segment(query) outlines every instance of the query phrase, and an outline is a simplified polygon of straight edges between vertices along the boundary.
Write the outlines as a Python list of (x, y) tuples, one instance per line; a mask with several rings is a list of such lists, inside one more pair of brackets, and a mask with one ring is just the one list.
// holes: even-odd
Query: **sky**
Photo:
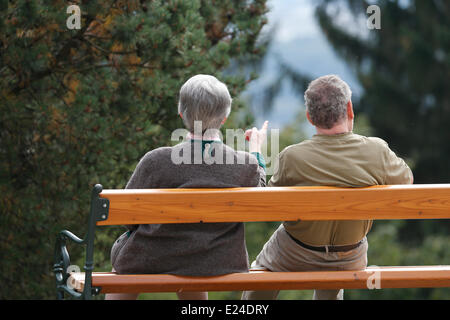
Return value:
[[(258, 80), (251, 83), (243, 96), (257, 96), (265, 85), (277, 76), (276, 60), (278, 56), (296, 70), (309, 75), (314, 78), (327, 74), (337, 74), (351, 86), (353, 93), (358, 94), (361, 90), (358, 82), (345, 62), (336, 55), (322, 33), (314, 15), (314, 0), (271, 0), (268, 4), (270, 9), (268, 16), (269, 23), (267, 27), (269, 29), (275, 25), (276, 27), (272, 44), (269, 50), (267, 60)], [(303, 93), (296, 94), (285, 84), (281, 93), (274, 103), (274, 107), (270, 113), (263, 113), (260, 106), (250, 103), (258, 125), (268, 118), (271, 128), (281, 128), (290, 122), (300, 112), (304, 112), (304, 106), (302, 97)]]

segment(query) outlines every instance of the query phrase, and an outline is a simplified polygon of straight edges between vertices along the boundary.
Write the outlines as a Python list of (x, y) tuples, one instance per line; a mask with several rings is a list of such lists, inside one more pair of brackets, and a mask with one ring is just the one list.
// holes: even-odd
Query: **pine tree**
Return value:
[[(177, 94), (180, 87), (190, 76), (200, 73), (216, 75), (227, 83), (233, 97), (237, 96), (253, 78), (221, 74), (233, 59), (260, 56), (265, 50), (256, 40), (266, 20), (266, 0), (239, 1), (167, 0), (78, 1), (46, 0), (0, 0), (0, 219), (0, 298), (46, 298), (54, 296), (54, 283), (51, 268), (56, 233), (64, 227), (84, 236), (90, 190), (95, 183), (101, 183), (107, 188), (123, 188), (140, 157), (149, 150), (169, 143), (172, 130), (183, 125), (177, 115)], [(81, 11), (80, 29), (68, 29), (66, 21), (71, 15), (65, 12), (70, 4), (78, 5)], [(96, 267), (106, 265), (110, 255), (96, 255)], [(107, 237), (105, 243), (110, 247), (112, 239)]]

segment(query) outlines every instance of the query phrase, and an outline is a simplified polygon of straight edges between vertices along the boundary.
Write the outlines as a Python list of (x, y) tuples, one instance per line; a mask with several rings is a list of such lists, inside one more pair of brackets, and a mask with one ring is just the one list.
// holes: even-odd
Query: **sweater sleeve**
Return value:
[(258, 152), (254, 152), (250, 153), (253, 154), (256, 158), (258, 162), (258, 166), (259, 182), (258, 187), (266, 187), (266, 165), (265, 160), (262, 154)]
[(126, 189), (142, 189), (149, 188), (151, 184), (151, 171), (153, 171), (149, 169), (154, 161), (152, 159), (152, 151), (150, 151), (141, 158), (134, 171), (125, 188)]
[[(152, 161), (152, 153), (151, 151), (144, 155), (141, 159), (133, 172), (131, 177), (126, 185), (125, 189), (142, 189), (149, 188), (152, 179), (151, 174), (151, 170), (147, 170)], [(129, 231), (133, 231), (137, 229), (138, 225), (124, 225)]]

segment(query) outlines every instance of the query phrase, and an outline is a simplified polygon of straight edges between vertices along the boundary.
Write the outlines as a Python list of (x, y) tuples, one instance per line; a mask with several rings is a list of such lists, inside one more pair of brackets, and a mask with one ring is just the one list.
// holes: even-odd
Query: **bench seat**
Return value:
[[(368, 289), (367, 280), (377, 272), (380, 280), (380, 288), (407, 288), (450, 287), (450, 266), (419, 266), (395, 267), (388, 266), (384, 267), (370, 267), (360, 271), (325, 271), (303, 272), (284, 272), (250, 271), (250, 273), (238, 273), (209, 277), (194, 277), (159, 274), (122, 275), (110, 272), (96, 272), (92, 274), (92, 286), (101, 288), (100, 293), (117, 293), (160, 292), (205, 291), (231, 291), (254, 290), (292, 290), (327, 289)], [(78, 291), (83, 291), (85, 278), (83, 272), (71, 274), (75, 287)]]

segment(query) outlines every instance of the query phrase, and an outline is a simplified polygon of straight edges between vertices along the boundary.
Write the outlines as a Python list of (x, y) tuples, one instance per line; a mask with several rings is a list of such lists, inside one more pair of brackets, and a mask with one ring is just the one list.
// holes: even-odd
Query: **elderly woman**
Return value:
[[(265, 175), (264, 160), (259, 152), (266, 135), (267, 121), (261, 130), (254, 129), (246, 133), (250, 140), (250, 150), (253, 154), (232, 149), (221, 142), (218, 130), (230, 114), (232, 100), (226, 86), (214, 77), (206, 75), (197, 75), (188, 80), (181, 88), (178, 109), (180, 115), (189, 133), (187, 140), (173, 147), (162, 147), (146, 153), (139, 162), (126, 187), (130, 189), (153, 188), (205, 188), (250, 187), (265, 186)], [(190, 224), (141, 225), (127, 226), (129, 230), (117, 239), (111, 250), (111, 262), (115, 271), (124, 274), (140, 273), (157, 274), (163, 273), (168, 274), (199, 276), (209, 276), (248, 271), (248, 258), (244, 236), (244, 225), (240, 223), (196, 223)], [(207, 292), (178, 293), (179, 299), (207, 299)], [(108, 294), (106, 299), (135, 299), (138, 294)], [(181, 163), (174, 162), (174, 155), (183, 155), (189, 160)], [(204, 156), (209, 154), (222, 161), (206, 162)], [(195, 129), (201, 125), (200, 135)], [(202, 150), (199, 159), (196, 150)]]

